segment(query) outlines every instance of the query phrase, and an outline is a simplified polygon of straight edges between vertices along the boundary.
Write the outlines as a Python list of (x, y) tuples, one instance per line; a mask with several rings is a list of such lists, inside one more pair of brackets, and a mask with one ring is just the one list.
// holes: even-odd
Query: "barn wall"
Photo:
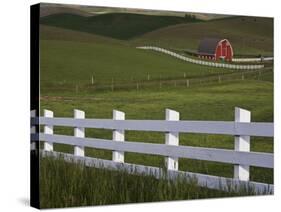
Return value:
[(216, 60), (219, 60), (221, 56), (224, 56), (226, 61), (231, 61), (232, 59), (233, 54), (231, 46), (231, 44), (226, 40), (219, 42), (216, 49), (216, 56), (215, 54)]

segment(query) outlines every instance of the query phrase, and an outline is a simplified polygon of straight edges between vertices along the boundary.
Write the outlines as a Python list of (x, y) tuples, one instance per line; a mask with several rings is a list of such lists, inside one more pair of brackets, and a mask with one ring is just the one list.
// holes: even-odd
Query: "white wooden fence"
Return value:
[(265, 68), (263, 64), (254, 65), (252, 64), (242, 64), (244, 65), (238, 64), (220, 63), (217, 62), (207, 61), (196, 59), (190, 58), (165, 49), (163, 48), (152, 46), (141, 46), (136, 48), (141, 49), (152, 50), (167, 54), (169, 55), (185, 61), (188, 62), (196, 64), (214, 67), (226, 68), (230, 69), (245, 70), (252, 70)]
[[(207, 187), (213, 189), (220, 189), (224, 190), (237, 189), (242, 186), (254, 189), (257, 193), (266, 191), (272, 194), (274, 186), (272, 184), (268, 184), (250, 181), (250, 166), (273, 168), (273, 153), (250, 152), (250, 136), (254, 136), (273, 137), (274, 131), (273, 123), (254, 122), (250, 122), (250, 112), (239, 108), (235, 108), (235, 121), (180, 121), (179, 113), (170, 109), (166, 109), (166, 120), (125, 120), (125, 113), (115, 110), (113, 112), (113, 119), (85, 119), (85, 113), (80, 110), (74, 110), (74, 118), (60, 118), (54, 117), (53, 111), (44, 110), (44, 117), (34, 117), (35, 112), (31, 111), (31, 138), (32, 142), (31, 147), (35, 147), (34, 142), (43, 141), (45, 146), (41, 152), (43, 156), (48, 156), (63, 157), (66, 161), (77, 162), (83, 162), (87, 166), (100, 167), (119, 170), (123, 169), (129, 172), (147, 174), (152, 174), (157, 178), (162, 177), (164, 173), (170, 179), (174, 179), (180, 176), (197, 179), (198, 185)], [(226, 163), (234, 165), (234, 174), (233, 178), (228, 178), (208, 175), (197, 173), (178, 171), (178, 158), (185, 158)], [(193, 133), (234, 135), (235, 149), (231, 150), (211, 148), (185, 146), (179, 145), (179, 133)], [(166, 157), (166, 171), (162, 168), (125, 163), (124, 152), (128, 152), (157, 155)], [(125, 136), (125, 130), (161, 132), (165, 133), (165, 144), (145, 143), (133, 141), (126, 141)], [(112, 140), (92, 138), (85, 138), (85, 128), (109, 129), (113, 131)], [(84, 147), (88, 147), (113, 151), (112, 156), (112, 160), (99, 159), (85, 156)], [(55, 152), (53, 148), (53, 143), (67, 144), (74, 146), (74, 154)], [(53, 134), (53, 126), (65, 126), (74, 128), (74, 136)], [(44, 132), (39, 132), (35, 133), (35, 125), (39, 125), (44, 126)]]
[(272, 61), (275, 59), (272, 57), (267, 57), (261, 58), (261, 57), (259, 58), (233, 58), (232, 61), (235, 62), (257, 62), (268, 61)]

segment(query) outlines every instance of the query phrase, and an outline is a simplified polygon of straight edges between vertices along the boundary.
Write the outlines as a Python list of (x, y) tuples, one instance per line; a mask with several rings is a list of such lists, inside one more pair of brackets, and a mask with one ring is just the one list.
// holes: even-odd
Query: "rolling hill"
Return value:
[(148, 73), (151, 80), (159, 80), (183, 78), (185, 72), (186, 77), (190, 78), (211, 75), (219, 73), (226, 73), (231, 71), (218, 68), (206, 67), (194, 64), (190, 64), (160, 53), (143, 51), (127, 44), (127, 42), (86, 33), (63, 29), (55, 27), (41, 26), (41, 41), (40, 55), (41, 59), (40, 63), (41, 83), (42, 87), (52, 85), (59, 85), (62, 83), (75, 86), (75, 84), (87, 84), (91, 83), (91, 78), (93, 75), (97, 84), (106, 84), (111, 83), (112, 79), (117, 83), (121, 83), (135, 81), (146, 81)]
[(91, 16), (110, 13), (128, 13), (148, 15), (163, 16), (171, 16), (184, 17), (187, 15), (192, 15), (196, 17), (197, 19), (206, 20), (221, 19), (219, 18), (229, 17), (229, 15), (221, 14), (199, 13), (180, 11), (158, 10), (149, 9), (133, 8), (110, 7), (97, 6), (69, 4), (62, 4), (44, 3), (40, 3), (41, 9), (40, 13), (41, 17), (53, 14), (64, 13), (69, 13), (76, 14), (84, 16)]
[(41, 17), (40, 22), (41, 24), (58, 27), (101, 35), (118, 39), (124, 40), (129, 39), (160, 28), (181, 23), (198, 22), (199, 20), (190, 16), (185, 17), (167, 16), (159, 16), (138, 14), (124, 13), (110, 13), (87, 17), (75, 14), (67, 13), (60, 13), (58, 14), (53, 14), (45, 17)]
[(79, 31), (66, 29), (58, 27), (49, 26), (45, 25), (40, 25), (40, 39), (43, 40), (57, 40), (64, 41), (85, 42), (98, 42), (110, 44), (119, 44), (126, 45), (126, 43), (121, 40), (116, 39), (99, 35), (89, 33), (85, 32), (81, 32)]
[(196, 50), (201, 39), (205, 37), (212, 37), (225, 38), (229, 39), (233, 46), (234, 50), (234, 54), (258, 54), (273, 55), (273, 19), (268, 18), (246, 17), (231, 17), (233, 18), (228, 18), (203, 22), (179, 24), (158, 29), (138, 37), (132, 41), (133, 45), (143, 45), (152, 44), (158, 46), (169, 48), (190, 49)]
[(129, 40), (130, 45), (134, 46), (145, 45), (153, 45), (167, 48), (180, 49), (196, 50), (201, 39), (207, 37), (225, 38), (229, 39), (233, 46), (235, 55), (257, 55), (262, 54), (268, 56), (273, 56), (273, 19), (260, 17), (229, 17), (207, 21), (203, 21), (190, 17), (145, 15), (143, 14), (121, 13), (109, 13), (91, 16), (85, 16), (72, 13), (59, 13), (46, 16), (40, 18), (40, 23), (45, 26), (49, 26), (58, 27), (75, 31), (84, 32), (103, 36), (121, 40)]
[[(74, 86), (77, 84), (90, 84), (93, 75), (96, 84), (102, 85), (114, 83), (121, 84), (125, 82), (138, 82), (148, 80), (167, 80), (178, 79), (183, 77), (190, 78), (204, 77), (220, 73), (228, 73), (232, 71), (219, 68), (206, 67), (194, 64), (190, 64), (160, 53), (140, 50), (135, 48), (138, 45), (147, 45), (151, 44), (168, 48), (189, 49), (196, 49), (200, 38), (204, 36), (223, 36), (227, 38), (232, 42), (235, 53), (248, 54), (272, 54), (273, 45), (272, 32), (272, 19), (262, 18), (242, 17), (228, 18), (217, 20), (202, 22), (176, 24), (172, 26), (165, 27), (142, 34), (145, 30), (149, 30), (149, 28), (167, 24), (170, 20), (182, 20), (182, 18), (176, 17), (170, 17), (163, 22), (162, 17), (127, 14), (119, 14), (108, 14), (89, 17), (83, 17), (78, 15), (62, 14), (53, 15), (41, 18), (40, 32), (41, 48), (41, 77), (42, 87), (47, 86), (65, 85)], [(119, 37), (126, 38), (134, 35), (139, 34), (139, 36), (129, 40), (123, 40)], [(110, 29), (114, 26), (119, 29), (117, 31)], [(132, 20), (125, 20), (131, 16)], [(149, 19), (154, 21), (149, 24)]]
[(67, 13), (74, 14), (82, 16), (92, 16), (92, 14), (86, 11), (74, 6), (70, 5), (54, 4), (40, 3), (40, 17), (43, 17), (55, 14)]

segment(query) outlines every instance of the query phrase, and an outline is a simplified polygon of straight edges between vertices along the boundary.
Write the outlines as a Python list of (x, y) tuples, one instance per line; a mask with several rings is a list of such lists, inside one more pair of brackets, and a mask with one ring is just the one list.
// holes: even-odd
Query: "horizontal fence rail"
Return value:
[(259, 57), (261, 58), (233, 58), (232, 61), (235, 62), (259, 62), (268, 61), (272, 61), (275, 59), (272, 57), (263, 57), (265, 58)]
[(128, 141), (118, 142), (113, 140), (90, 138), (82, 138), (70, 136), (60, 135), (50, 135), (42, 133), (33, 137), (34, 140), (38, 139), (42, 141), (65, 144), (76, 146), (88, 147), (100, 149), (122, 151), (128, 152), (148, 154), (165, 156), (185, 158), (218, 162), (235, 164), (239, 164), (262, 167), (269, 168), (273, 168), (273, 155), (269, 153), (247, 152), (220, 149), (210, 148), (197, 147), (183, 146), (177, 146), (162, 144), (145, 143), (137, 142), (126, 142)]
[[(44, 117), (34, 117), (34, 112), (31, 113), (31, 142), (33, 143), (40, 141), (44, 142), (44, 147), (41, 151), (43, 156), (53, 155), (54, 157), (63, 156), (65, 160), (82, 161), (88, 166), (100, 167), (104, 166), (113, 169), (121, 168), (127, 170), (132, 167), (138, 170), (139, 173), (151, 174), (152, 170), (155, 177), (160, 178), (163, 171), (161, 168), (126, 163), (124, 153), (127, 152), (156, 155), (165, 157), (166, 168), (170, 179), (176, 178), (177, 176), (196, 177), (199, 185), (214, 189), (220, 189), (227, 190), (229, 187), (238, 189), (239, 186), (245, 186), (253, 188), (257, 193), (265, 191), (273, 193), (273, 185), (269, 184), (250, 181), (250, 166), (269, 168), (273, 168), (274, 161), (274, 157), (272, 153), (255, 152), (250, 151), (250, 136), (274, 137), (274, 128), (273, 123), (250, 122), (250, 112), (239, 108), (235, 108), (235, 121), (183, 121), (179, 119), (179, 113), (172, 110), (166, 109), (166, 120), (125, 120), (125, 113), (115, 110), (113, 112), (113, 119), (86, 119), (84, 111), (78, 110), (74, 110), (74, 118), (55, 118), (53, 112), (48, 110), (44, 110)], [(234, 165), (234, 178), (227, 178), (188, 172), (178, 171), (178, 158), (184, 158), (207, 161), (219, 162)], [(195, 147), (179, 145), (179, 133), (220, 134), (234, 136), (235, 146), (235, 150), (201, 147)], [(125, 140), (125, 131), (129, 130), (138, 131), (144, 131), (161, 132), (165, 133), (165, 143), (161, 144), (137, 142)], [(84, 151), (85, 147), (108, 150), (112, 151), (112, 161), (86, 157)], [(112, 130), (112, 140), (107, 139), (89, 138), (85, 138), (85, 128), (107, 129)], [(54, 143), (70, 145), (74, 147), (74, 154), (67, 154), (54, 151), (53, 145)], [(74, 127), (74, 136), (54, 134), (53, 130), (55, 126)], [(35, 132), (34, 130), (36, 125), (44, 126), (44, 132)], [(39, 145), (32, 145), (32, 150)]]
[(32, 124), (38, 124), (56, 126), (60, 126), (73, 127), (78, 126), (87, 128), (108, 129), (130, 130), (141, 131), (145, 131), (164, 132), (175, 131), (183, 133), (194, 133), (213, 134), (236, 135), (262, 136), (267, 137), (273, 137), (273, 123), (254, 123), (256, 122), (249, 123), (225, 121), (179, 121), (145, 120), (122, 120), (100, 119), (85, 119), (63, 118), (53, 118), (42, 117), (38, 118), (32, 118)]
[(261, 64), (256, 65), (250, 64), (241, 65), (239, 64), (235, 64), (221, 63), (209, 61), (205, 61), (197, 59), (190, 58), (176, 53), (163, 48), (152, 46), (141, 46), (135, 48), (141, 49), (158, 51), (159, 52), (164, 53), (177, 58), (184, 61), (196, 64), (214, 67), (224, 68), (242, 70), (246, 70), (263, 69), (265, 65)]

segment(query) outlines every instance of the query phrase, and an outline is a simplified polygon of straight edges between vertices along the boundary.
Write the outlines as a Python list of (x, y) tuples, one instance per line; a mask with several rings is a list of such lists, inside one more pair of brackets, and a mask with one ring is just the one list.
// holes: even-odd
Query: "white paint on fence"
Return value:
[(233, 58), (232, 61), (237, 62), (256, 62), (269, 61), (273, 61), (274, 59), (274, 57), (263, 57), (265, 58), (259, 57), (261, 58)]
[[(155, 167), (151, 167), (133, 164), (128, 164), (124, 162), (124, 152), (128, 152), (144, 154), (160, 155), (166, 158), (167, 171), (172, 178), (180, 175), (189, 176), (194, 176), (198, 178), (198, 184), (209, 188), (222, 189), (221, 184), (226, 185), (232, 184), (236, 190), (238, 185), (252, 185), (256, 191), (260, 191), (269, 189), (273, 191), (273, 185), (249, 181), (250, 173), (249, 167), (254, 166), (268, 168), (273, 168), (273, 153), (250, 152), (250, 135), (257, 136), (264, 136), (273, 137), (273, 123), (250, 123), (250, 112), (239, 108), (235, 108), (235, 121), (231, 122), (211, 121), (180, 121), (178, 112), (168, 109), (166, 111), (166, 120), (125, 120), (125, 113), (117, 110), (113, 110), (113, 120), (97, 119), (85, 119), (85, 112), (77, 110), (74, 111), (74, 118), (53, 118), (53, 111), (44, 110), (44, 117), (36, 118), (31, 118), (31, 125), (44, 125), (44, 133), (36, 133), (31, 135), (32, 141), (44, 141), (44, 153), (48, 154), (53, 152), (53, 143), (65, 144), (81, 148), (88, 147), (113, 151), (112, 161), (86, 157), (80, 150), (70, 157), (77, 159), (82, 159), (86, 162), (94, 162), (90, 166), (105, 166), (116, 167), (135, 168), (140, 170), (146, 174), (150, 175), (152, 169), (157, 173), (153, 176), (161, 177), (162, 169)], [(234, 179), (178, 171), (178, 158), (184, 158), (234, 164)], [(179, 132), (203, 133), (231, 135), (235, 136), (235, 150), (185, 146), (179, 145)], [(165, 132), (165, 144), (145, 143), (125, 140), (125, 130), (152, 131)], [(92, 138), (85, 138), (84, 132), (84, 128), (110, 129), (114, 131), (112, 140)], [(53, 126), (65, 126), (74, 127), (75, 136), (57, 135), (53, 135)], [(102, 162), (98, 165), (97, 162)]]
[[(85, 128), (77, 126), (77, 127), (74, 128), (74, 136), (77, 137), (84, 138), (85, 136)], [(84, 156), (85, 154), (84, 147), (82, 146), (74, 146), (74, 155), (79, 156)], [(75, 109), (74, 112), (74, 118), (77, 119), (84, 119), (85, 117), (85, 112), (80, 110)]]
[(89, 128), (106, 129), (114, 130), (115, 129), (126, 130), (149, 131), (162, 132), (173, 131), (177, 131), (183, 133), (193, 133), (212, 134), (235, 135), (246, 135), (253, 136), (274, 137), (274, 123), (258, 122), (254, 122), (248, 123), (229, 121), (187, 121), (185, 120), (177, 122), (169, 122), (162, 120), (123, 120), (101, 119), (84, 119), (62, 118), (51, 118), (41, 117), (39, 118), (34, 118), (32, 122), (33, 124), (50, 125), (70, 127), (75, 127), (78, 125), (81, 127)]
[[(240, 136), (242, 135), (238, 136), (236, 134), (235, 139), (235, 150), (237, 151), (250, 152), (250, 136), (244, 136), (246, 135)], [(249, 166), (241, 164), (239, 165), (235, 165), (234, 168), (234, 178), (241, 180), (248, 181), (249, 181), (250, 173)], [(235, 107), (235, 122), (250, 122), (251, 120), (251, 112), (240, 108)]]
[[(47, 151), (53, 151), (53, 144), (54, 143), (45, 141), (44, 144), (44, 150)], [(44, 128), (44, 134), (53, 134), (53, 126), (51, 125), (45, 125)], [(53, 118), (54, 114), (52, 111), (48, 110), (44, 110), (44, 117)]]
[[(121, 142), (124, 141), (125, 137), (125, 133), (124, 130), (113, 130), (113, 132), (112, 139), (117, 142)], [(124, 163), (124, 152), (120, 151), (113, 151), (112, 156), (112, 160), (116, 162), (119, 162)], [(117, 110), (113, 110), (113, 120), (125, 120), (125, 113)]]
[(186, 87), (189, 87), (190, 83), (188, 78), (186, 81)]
[[(165, 144), (167, 145), (171, 145), (178, 146), (179, 144), (179, 133), (177, 132), (168, 132), (166, 133), (165, 134)], [(165, 157), (166, 165), (167, 169), (170, 170), (178, 170), (178, 158), (174, 157), (167, 157), (166, 159)], [(166, 121), (179, 121), (179, 113), (176, 111), (168, 109), (166, 109)]]

